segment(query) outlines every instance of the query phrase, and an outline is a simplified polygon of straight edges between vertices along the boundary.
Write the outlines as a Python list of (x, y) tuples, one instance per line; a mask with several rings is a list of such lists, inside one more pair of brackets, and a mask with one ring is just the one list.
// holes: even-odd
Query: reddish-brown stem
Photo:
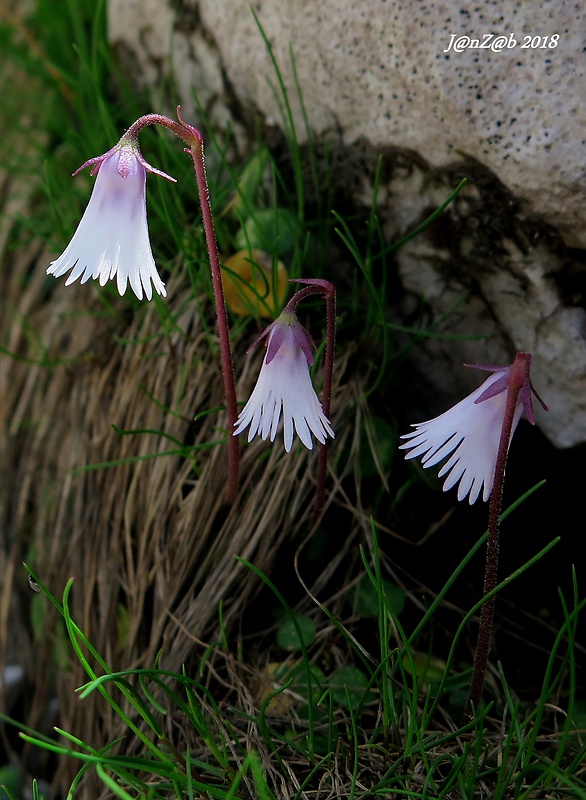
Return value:
[(138, 134), (143, 128), (153, 124), (158, 124), (170, 130), (187, 144), (191, 146), (199, 137), (201, 141), (201, 137), (196, 129), (183, 123), (180, 114), (180, 107), (178, 107), (178, 114), (180, 121), (177, 122), (163, 115), (152, 113), (143, 116), (138, 119), (128, 128), (121, 141), (127, 139), (132, 142), (137, 138)]
[(221, 270), (204, 161), (203, 140), (198, 130), (184, 121), (181, 114), (181, 108), (177, 106), (178, 123), (160, 114), (151, 114), (145, 115), (134, 122), (120, 140), (135, 141), (140, 131), (147, 125), (157, 124), (167, 128), (184, 141), (188, 146), (186, 150), (193, 162), (199, 194), (203, 225), (208, 253), (217, 315), (221, 358), (228, 422), (228, 468), (227, 499), (232, 503), (237, 495), (240, 453), (238, 438), (231, 435), (238, 416), (233, 363), (229, 333), (229, 324), (221, 277)]
[[(486, 598), (494, 590), (497, 584), (499, 549), (500, 519), (502, 507), (502, 498), (508, 451), (512, 433), (515, 411), (521, 390), (528, 380), (528, 365), (530, 361), (530, 355), (526, 353), (518, 353), (509, 373), (507, 384), (507, 396), (495, 467), (493, 483), (489, 504), (488, 533), (483, 594)], [(474, 711), (478, 709), (481, 698), (488, 662), (493, 625), (495, 604), (495, 596), (491, 595), (482, 606), (469, 695), (465, 710), (465, 718), (471, 719)]]
[(234, 502), (237, 492), (238, 484), (240, 452), (238, 438), (232, 435), (238, 415), (233, 363), (229, 332), (229, 324), (223, 289), (219, 256), (212, 215), (204, 163), (203, 143), (200, 139), (196, 144), (192, 145), (189, 151), (194, 165), (199, 192), (203, 223), (208, 251), (218, 324), (221, 360), (227, 411), (229, 437), (228, 442), (228, 469), (227, 498), (229, 502)]

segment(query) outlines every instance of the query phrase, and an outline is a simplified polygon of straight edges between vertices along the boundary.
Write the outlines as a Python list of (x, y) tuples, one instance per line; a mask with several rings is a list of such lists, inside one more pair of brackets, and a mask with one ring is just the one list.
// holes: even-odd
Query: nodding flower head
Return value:
[(240, 434), (249, 426), (248, 441), (258, 434), (265, 440), (269, 438), (274, 441), (282, 413), (284, 422), (284, 443), (287, 453), (292, 449), (294, 430), (302, 442), (309, 450), (313, 448), (312, 434), (323, 445), (328, 436), (334, 437), (334, 433), (318, 399), (311, 381), (309, 367), (313, 362), (311, 338), (298, 321), (294, 313), (284, 312), (263, 333), (260, 338), (267, 337), (265, 356), (255, 388), (237, 420), (234, 435)]
[(62, 255), (50, 264), (47, 273), (59, 277), (70, 271), (65, 286), (79, 279), (84, 283), (91, 278), (98, 279), (102, 287), (107, 281), (116, 279), (118, 292), (123, 296), (129, 283), (137, 297), (151, 299), (153, 286), (158, 294), (166, 296), (166, 289), (157, 272), (150, 245), (146, 212), (146, 172), (152, 172), (170, 180), (175, 179), (152, 167), (144, 160), (134, 137), (123, 137), (117, 145), (106, 153), (84, 163), (74, 174), (89, 166), (96, 179), (89, 202), (75, 233)]
[(420, 457), (424, 468), (432, 467), (447, 459), (439, 471), (439, 477), (447, 476), (443, 486), (444, 492), (458, 484), (458, 500), (468, 499), (470, 504), (474, 503), (482, 493), (483, 500), (487, 502), (492, 490), (499, 446), (509, 391), (517, 393), (508, 445), (523, 413), (531, 423), (535, 424), (532, 395), (548, 410), (532, 385), (529, 370), (532, 356), (528, 353), (519, 353), (511, 366), (498, 366), (465, 365), (492, 372), (483, 384), (471, 394), (441, 415), (431, 420), (413, 425), (414, 431), (400, 437), (407, 440), (400, 448), (408, 451), (406, 459)]

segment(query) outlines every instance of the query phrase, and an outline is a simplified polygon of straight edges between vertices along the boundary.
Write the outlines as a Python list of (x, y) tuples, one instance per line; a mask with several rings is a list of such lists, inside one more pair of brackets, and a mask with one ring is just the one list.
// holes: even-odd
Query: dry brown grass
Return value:
[[(75, 580), (70, 603), (73, 617), (113, 669), (152, 666), (159, 654), (161, 667), (176, 671), (202, 653), (202, 642), (217, 640), (220, 602), (227, 631), (235, 631), (251, 597), (260, 587), (261, 581), (234, 557), (241, 556), (270, 576), (278, 550), (285, 541), (310, 529), (316, 458), (301, 448), (287, 455), (279, 442), (274, 446), (257, 440), (242, 447), (241, 488), (234, 505), (225, 505), (226, 446), (204, 447), (226, 437), (224, 413), (214, 412), (194, 422), (195, 414), (222, 405), (221, 378), (215, 346), (200, 319), (188, 280), (180, 275), (169, 280), (165, 326), (154, 304), (143, 304), (132, 314), (124, 300), (111, 296), (111, 306), (100, 304), (96, 284), (66, 287), (44, 275), (50, 256), (37, 241), (25, 248), (1, 257), (4, 293), (0, 343), (11, 355), (0, 355), (0, 426), (3, 479), (0, 494), (5, 538), (0, 642), (22, 635), (31, 686), (35, 692), (29, 724), (39, 724), (54, 691), (60, 700), (60, 725), (88, 742), (103, 743), (120, 733), (117, 720), (106, 716), (98, 695), (80, 703), (73, 690), (85, 680), (80, 667), (71, 661), (66, 670), (54, 676), (53, 641), (57, 620), (48, 610), (44, 637), (30, 646), (29, 593), (21, 563), (25, 556), (57, 598), (70, 577)], [(360, 390), (355, 378), (343, 384), (347, 356), (339, 354), (333, 408), (334, 426)], [(236, 355), (239, 399), (245, 399), (255, 380), (262, 353), (244, 354), (247, 341)], [(177, 442), (186, 447), (205, 445), (184, 455), (153, 455), (178, 450)], [(339, 453), (348, 435), (342, 432), (334, 444)], [(126, 459), (130, 462), (96, 469), (92, 466)], [(121, 606), (128, 614), (128, 627), (122, 630)], [(112, 428), (139, 432), (123, 435)]]
[[(45, 730), (55, 723), (98, 747), (126, 732), (97, 692), (81, 703), (74, 691), (86, 679), (70, 648), (64, 660), (56, 651), (61, 622), (47, 602), (41, 630), (33, 631), (31, 605), (34, 597), (21, 562), (26, 559), (58, 599), (70, 577), (74, 579), (71, 601), (72, 616), (113, 669), (158, 666), (176, 671), (199, 660), (207, 642), (218, 640), (220, 603), (226, 632), (235, 638), (250, 600), (261, 587), (261, 580), (234, 557), (240, 556), (271, 576), (280, 546), (309, 532), (313, 504), (316, 457), (301, 447), (286, 455), (280, 442), (243, 444), (240, 491), (234, 505), (226, 507), (223, 491), (227, 472), (225, 445), (205, 446), (226, 438), (224, 412), (214, 412), (194, 422), (194, 415), (223, 403), (211, 304), (203, 297), (206, 320), (200, 318), (190, 282), (178, 264), (161, 315), (153, 303), (131, 307), (127, 301), (108, 294), (104, 304), (95, 283), (67, 287), (44, 274), (52, 255), (39, 237), (14, 248), (14, 223), (33, 206), (40, 176), (23, 178), (15, 167), (22, 142), (8, 129), (0, 140), (0, 153), (8, 169), (0, 172), (0, 271), (3, 289), (0, 322), (0, 526), (0, 672), (6, 663), (22, 663), (27, 675), (26, 724)], [(359, 377), (347, 378), (349, 353), (339, 352), (333, 401), (333, 424), (339, 431), (332, 453), (356, 453), (357, 437), (338, 425), (350, 402), (361, 396)], [(261, 654), (258, 666), (248, 665), (244, 672), (228, 659), (217, 679), (244, 710), (259, 700), (249, 689), (264, 668)], [(262, 353), (244, 354), (252, 338), (239, 344), (235, 355), (239, 398), (245, 400), (255, 381)], [(358, 507), (354, 531), (340, 531), (341, 544), (319, 584), (324, 586), (355, 541), (356, 530), (368, 528), (367, 516)], [(55, 783), (66, 789), (77, 766), (64, 760)], [(347, 503), (334, 474), (329, 475), (329, 501)], [(246, 734), (262, 755), (267, 746), (252, 728)], [(13, 67), (0, 73), (0, 84), (14, 86)], [(27, 140), (24, 155), (41, 146), (43, 142)], [(39, 755), (25, 748), (25, 762)], [(118, 466), (90, 468), (114, 460)], [(157, 455), (183, 447), (182, 454)], [(112, 428), (140, 432), (121, 435)]]

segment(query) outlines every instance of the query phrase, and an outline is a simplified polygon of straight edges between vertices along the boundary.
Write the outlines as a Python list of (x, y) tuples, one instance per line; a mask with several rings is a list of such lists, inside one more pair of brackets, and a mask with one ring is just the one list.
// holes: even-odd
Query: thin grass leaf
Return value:
[(132, 796), (121, 787), (120, 784), (107, 774), (102, 764), (98, 763), (96, 766), (96, 773), (108, 789), (112, 791), (114, 795), (122, 800), (136, 800)]
[(305, 217), (303, 175), (299, 145), (296, 128), (288, 93), (282, 74), (271, 44), (263, 28), (255, 9), (251, 7), (251, 12), (258, 27), (277, 79), (278, 90), (269, 82), (275, 98), (278, 104), (292, 156), (293, 163), (299, 221), (303, 222)]
[(469, 179), (465, 178), (460, 181), (457, 187), (453, 190), (444, 202), (437, 207), (426, 219), (398, 241), (389, 246), (385, 252), (387, 254), (393, 252), (421, 233), (434, 222), (453, 201), (467, 184)]
[(282, 594), (275, 586), (270, 579), (252, 564), (244, 559), (237, 557), (238, 561), (253, 571), (268, 587), (274, 594), (281, 604), (296, 630), (299, 640), (308, 691), (308, 739), (309, 749), (308, 754), (310, 762), (313, 762), (314, 754), (314, 715), (313, 704), (311, 700), (311, 690), (313, 678), (307, 650), (303, 637), (303, 634), (298, 622), (296, 616)]
[[(436, 610), (444, 599), (447, 593), (463, 570), (468, 564), (476, 553), (485, 542), (488, 535), (486, 531), (481, 538), (470, 548), (466, 555), (450, 576), (445, 584), (440, 591), (434, 598), (431, 604), (427, 607), (424, 615), (413, 631), (408, 640), (408, 644), (412, 645), (423, 629), (428, 624)], [(500, 517), (501, 524), (514, 511), (540, 488), (545, 484), (544, 480), (539, 482), (507, 507)]]
[(498, 594), (503, 588), (526, 572), (531, 566), (543, 558), (559, 541), (561, 537), (556, 537), (529, 560), (495, 586), (493, 590), (479, 600), (466, 614), (461, 621), (456, 631), (446, 662), (446, 669), (444, 677), (440, 681), (437, 691), (437, 696), (429, 712), (429, 719), (424, 722), (425, 728), (430, 723), (433, 715), (439, 703), (440, 698), (443, 693), (449, 670), (454, 660), (455, 649), (460, 637), (470, 620), (475, 616), (482, 606), (489, 598)]

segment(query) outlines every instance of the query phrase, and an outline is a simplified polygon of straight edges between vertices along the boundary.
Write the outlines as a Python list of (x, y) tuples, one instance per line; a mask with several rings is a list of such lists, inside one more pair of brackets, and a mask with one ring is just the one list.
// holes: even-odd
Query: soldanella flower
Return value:
[(101, 156), (88, 160), (74, 174), (89, 166), (96, 179), (88, 205), (73, 237), (62, 255), (51, 263), (46, 273), (59, 277), (71, 270), (64, 285), (68, 285), (79, 279), (83, 284), (90, 279), (98, 279), (101, 286), (115, 279), (120, 296), (124, 294), (129, 283), (137, 297), (151, 299), (154, 291), (166, 297), (166, 289), (157, 271), (150, 246), (146, 213), (146, 172), (152, 172), (173, 181), (169, 176), (149, 165), (142, 156), (135, 136), (126, 134), (116, 146)]
[(492, 373), (480, 387), (443, 414), (431, 420), (413, 425), (415, 431), (400, 437), (409, 440), (399, 448), (409, 450), (406, 459), (420, 457), (424, 468), (432, 467), (447, 459), (439, 471), (439, 477), (447, 476), (442, 488), (445, 492), (458, 484), (458, 501), (467, 498), (472, 505), (481, 494), (484, 501), (488, 500), (492, 491), (502, 430), (507, 408), (507, 399), (512, 389), (515, 393), (510, 432), (507, 449), (523, 412), (531, 424), (535, 424), (532, 400), (532, 393), (546, 409), (531, 383), (529, 369), (531, 358), (530, 353), (519, 353), (512, 366), (491, 366), (469, 365)]
[(402, 437), (409, 440), (400, 447), (409, 450), (407, 458), (421, 457), (424, 468), (431, 467), (447, 459), (438, 473), (440, 477), (445, 475), (444, 492), (458, 484), (458, 500), (464, 500), (467, 496), (471, 505), (482, 495), (484, 501), (489, 500), (486, 562), (483, 592), (485, 601), (482, 605), (469, 694), (464, 716), (470, 720), (479, 706), (487, 668), (493, 624), (495, 601), (494, 591), (497, 584), (500, 525), (504, 482), (508, 452), (513, 434), (523, 413), (531, 423), (535, 424), (532, 394), (536, 397), (546, 411), (547, 408), (533, 387), (530, 376), (531, 353), (519, 352), (511, 366), (493, 366), (469, 365), (492, 373), (479, 388), (439, 417), (413, 426), (416, 430)]
[(274, 442), (282, 414), (284, 426), (284, 443), (287, 453), (291, 450), (295, 431), (304, 445), (309, 449), (313, 448), (313, 436), (323, 445), (328, 436), (334, 437), (334, 433), (319, 401), (312, 384), (309, 369), (313, 362), (312, 343), (309, 335), (298, 321), (294, 313), (285, 310), (263, 333), (260, 338), (267, 337), (266, 352), (259, 377), (251, 396), (239, 415), (233, 435), (239, 435), (248, 427), (248, 442), (258, 433), (264, 441), (268, 438)]

